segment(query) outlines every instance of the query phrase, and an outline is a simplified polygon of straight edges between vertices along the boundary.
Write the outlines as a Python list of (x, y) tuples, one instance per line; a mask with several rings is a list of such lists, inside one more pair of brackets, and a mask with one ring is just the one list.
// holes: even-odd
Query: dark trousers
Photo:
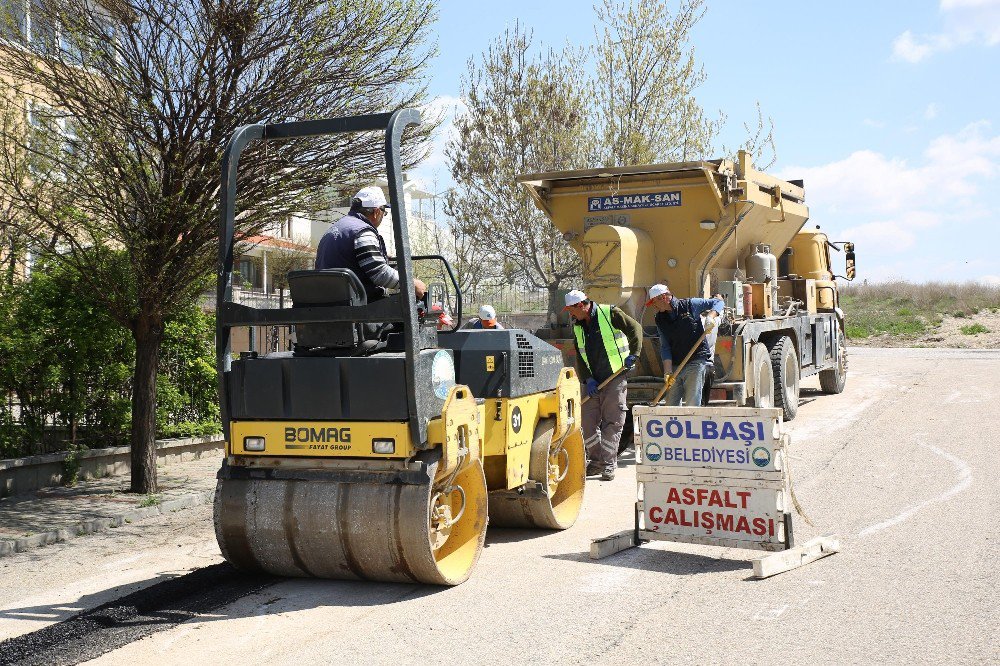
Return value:
[(710, 400), (711, 391), (715, 376), (715, 367), (714, 362), (709, 365), (704, 381), (702, 406), (707, 406)]

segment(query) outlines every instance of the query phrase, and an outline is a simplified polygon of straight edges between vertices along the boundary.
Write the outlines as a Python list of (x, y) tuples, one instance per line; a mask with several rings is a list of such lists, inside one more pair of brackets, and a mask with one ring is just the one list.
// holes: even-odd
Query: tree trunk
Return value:
[(559, 314), (563, 311), (564, 303), (564, 299), (563, 295), (565, 290), (558, 284), (551, 284), (547, 286), (548, 294), (547, 325), (552, 328), (556, 328)]
[(158, 318), (148, 314), (141, 314), (137, 320), (134, 331), (136, 354), (132, 393), (132, 417), (130, 441), (131, 449), (131, 492), (146, 494), (157, 492), (155, 435), (156, 395), (156, 378), (159, 354), (163, 336), (163, 327)]

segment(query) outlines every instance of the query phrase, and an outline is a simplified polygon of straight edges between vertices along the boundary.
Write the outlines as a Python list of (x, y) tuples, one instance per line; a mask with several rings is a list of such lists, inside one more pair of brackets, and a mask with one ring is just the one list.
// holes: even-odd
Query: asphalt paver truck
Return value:
[[(643, 324), (646, 335), (637, 369), (629, 382), (629, 405), (650, 401), (662, 386), (662, 368), (653, 311), (645, 307), (649, 286), (665, 282), (677, 298), (722, 295), (726, 308), (715, 344), (713, 397), (739, 406), (780, 407), (787, 421), (796, 416), (801, 378), (816, 375), (824, 392), (841, 393), (847, 377), (844, 319), (829, 250), (846, 252), (846, 280), (855, 277), (854, 245), (848, 242), (833, 242), (818, 228), (804, 229), (809, 213), (802, 181), (784, 181), (754, 169), (749, 155), (742, 150), (735, 161), (729, 159), (530, 174), (517, 177), (538, 206), (552, 221), (582, 260), (584, 289), (592, 300), (618, 305)], [(551, 313), (549, 325), (535, 333), (562, 349), (568, 366), (574, 363), (573, 333), (563, 314)]]
[[(574, 524), (583, 502), (585, 461), (580, 425), (580, 386), (574, 370), (563, 366), (560, 351), (524, 330), (461, 331), (461, 298), (449, 265), (442, 257), (411, 257), (399, 157), (403, 129), (421, 121), (417, 110), (402, 110), (391, 114), (241, 127), (229, 143), (223, 165), (217, 323), (218, 376), (226, 454), (220, 471), (214, 505), (215, 532), (224, 558), (239, 568), (285, 575), (457, 585), (468, 578), (483, 548), (487, 524), (563, 530)], [(232, 302), (232, 278), (238, 159), (249, 141), (289, 140), (345, 132), (384, 132), (387, 176), (400, 285), (411, 284), (415, 261), (441, 261), (459, 296), (455, 328), (441, 331), (428, 303), (416, 303), (408, 289), (369, 303), (357, 275), (347, 268), (290, 272), (291, 309), (259, 309)], [(230, 334), (234, 327), (294, 325), (294, 349), (262, 355), (250, 350), (233, 359)]]

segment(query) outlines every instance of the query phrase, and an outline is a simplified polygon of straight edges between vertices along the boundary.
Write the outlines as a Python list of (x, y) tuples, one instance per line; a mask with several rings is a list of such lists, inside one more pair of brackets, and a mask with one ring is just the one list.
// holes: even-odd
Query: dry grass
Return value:
[(916, 335), (940, 323), (944, 315), (962, 318), (970, 317), (984, 310), (1000, 310), (1000, 285), (989, 285), (977, 283), (961, 283), (931, 282), (918, 284), (902, 281), (892, 281), (878, 284), (850, 284), (841, 288), (841, 300), (847, 321), (846, 333), (849, 338), (858, 339), (884, 333), (900, 336)]

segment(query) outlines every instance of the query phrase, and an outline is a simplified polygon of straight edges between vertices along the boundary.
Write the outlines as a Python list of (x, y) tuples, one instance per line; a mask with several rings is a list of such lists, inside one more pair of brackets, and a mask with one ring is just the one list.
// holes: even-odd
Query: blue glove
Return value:
[(586, 381), (585, 391), (588, 397), (592, 397), (596, 395), (598, 391), (598, 383), (595, 379), (591, 378)]
[(637, 360), (637, 355), (628, 355), (624, 361), (624, 365), (626, 369), (631, 369), (634, 367)]

